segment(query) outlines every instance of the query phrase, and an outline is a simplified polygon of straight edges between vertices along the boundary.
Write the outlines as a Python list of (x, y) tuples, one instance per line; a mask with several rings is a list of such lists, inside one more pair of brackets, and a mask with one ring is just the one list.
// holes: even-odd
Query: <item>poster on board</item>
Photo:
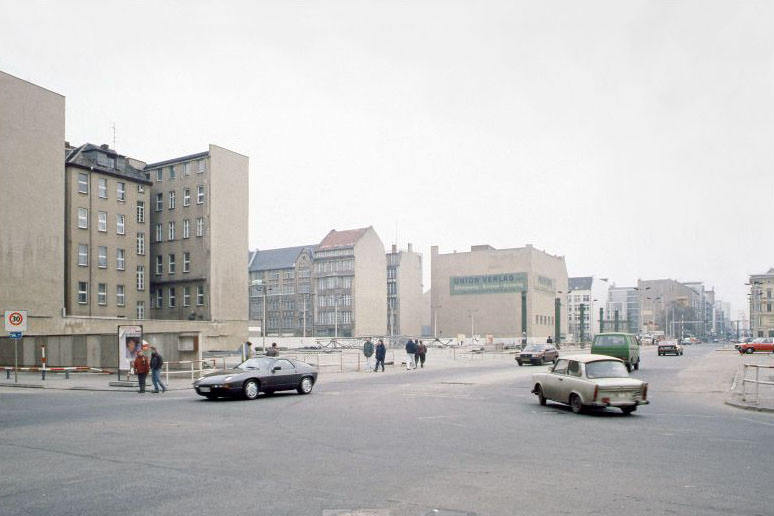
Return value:
[(129, 370), (138, 353), (142, 351), (143, 335), (143, 326), (122, 325), (124, 326), (118, 326), (118, 344), (119, 370)]

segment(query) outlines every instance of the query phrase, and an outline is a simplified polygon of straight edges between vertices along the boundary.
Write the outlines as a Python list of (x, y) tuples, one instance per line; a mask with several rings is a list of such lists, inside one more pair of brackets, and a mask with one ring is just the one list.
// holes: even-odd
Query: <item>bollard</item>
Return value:
[(10, 369), (7, 369), (6, 367), (6, 379), (10, 379)]
[(44, 368), (41, 370), (42, 380), (45, 381), (46, 377), (46, 369)]
[(70, 373), (69, 369), (66, 369), (65, 372), (65, 379), (68, 380), (69, 380), (69, 373)]

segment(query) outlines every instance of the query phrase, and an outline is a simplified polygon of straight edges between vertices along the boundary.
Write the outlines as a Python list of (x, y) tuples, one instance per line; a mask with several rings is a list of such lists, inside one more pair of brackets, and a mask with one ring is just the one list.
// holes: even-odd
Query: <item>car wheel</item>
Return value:
[(538, 397), (539, 403), (541, 406), (545, 406), (547, 404), (547, 400), (544, 395), (542, 388), (542, 386), (537, 386), (536, 392)]
[(748, 354), (752, 354), (754, 352), (754, 348), (750, 347), (745, 350), (745, 352)]
[(243, 386), (243, 394), (245, 398), (249, 400), (253, 400), (258, 397), (259, 389), (258, 383), (252, 379), (245, 382)]
[(634, 365), (634, 369), (637, 370), (639, 370), (640, 363), (639, 359)]
[(570, 398), (570, 404), (572, 411), (576, 414), (580, 414), (583, 410), (583, 405), (580, 397), (576, 394), (572, 394)]
[(662, 356), (662, 353), (660, 352), (659, 351), (658, 356)]
[(522, 361), (518, 360), (517, 361), (518, 365), (521, 366), (523, 365)]
[(313, 382), (312, 378), (307, 376), (302, 379), (296, 391), (300, 394), (309, 394), (312, 390), (313, 386)]
[(627, 370), (627, 372), (631, 372), (632, 370), (632, 366), (629, 362), (625, 363), (625, 366)]
[(621, 409), (624, 415), (629, 415), (633, 412), (636, 411), (637, 407), (635, 406), (623, 406), (625, 407), (621, 407)]

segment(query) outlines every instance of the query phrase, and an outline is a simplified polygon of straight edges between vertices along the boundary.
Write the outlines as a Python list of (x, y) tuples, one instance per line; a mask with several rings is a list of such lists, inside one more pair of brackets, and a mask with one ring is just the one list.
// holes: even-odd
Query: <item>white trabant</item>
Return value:
[(618, 407), (627, 415), (636, 410), (639, 405), (649, 404), (647, 397), (648, 383), (630, 377), (623, 361), (609, 356), (592, 354), (584, 354), (559, 358), (555, 365), (547, 372), (533, 373), (533, 393), (537, 395), (541, 406), (549, 400), (569, 405), (576, 414), (588, 408)]

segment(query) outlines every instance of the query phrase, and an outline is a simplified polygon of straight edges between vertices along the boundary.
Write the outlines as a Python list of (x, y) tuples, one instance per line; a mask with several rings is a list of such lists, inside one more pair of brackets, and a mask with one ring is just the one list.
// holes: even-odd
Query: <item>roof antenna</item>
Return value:
[(113, 149), (117, 154), (116, 141), (116, 126), (115, 122), (112, 123), (113, 141)]

